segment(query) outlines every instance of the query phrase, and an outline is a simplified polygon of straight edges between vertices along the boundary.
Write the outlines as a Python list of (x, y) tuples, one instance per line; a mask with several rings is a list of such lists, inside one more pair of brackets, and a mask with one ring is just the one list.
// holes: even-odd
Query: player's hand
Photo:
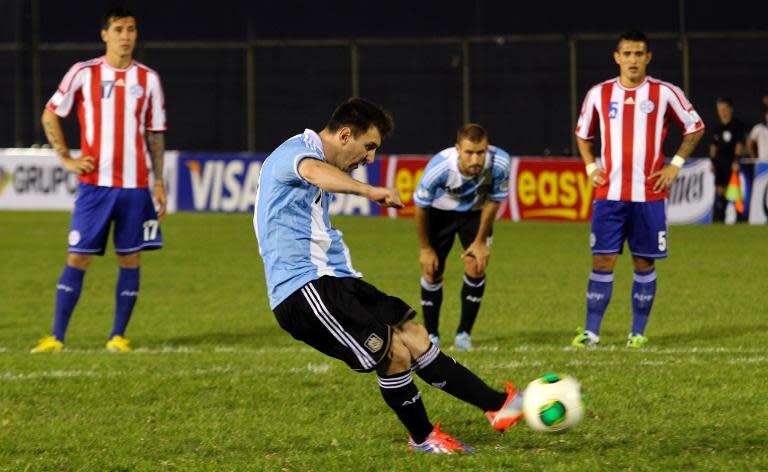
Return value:
[(166, 214), (167, 200), (167, 196), (165, 191), (163, 182), (160, 180), (155, 181), (153, 188), (153, 194), (158, 207), (157, 208), (157, 215), (159, 220), (162, 220)]
[(735, 159), (731, 166), (732, 168), (732, 172), (739, 172), (740, 170), (740, 164)]
[(600, 187), (606, 184), (607, 181), (605, 177), (605, 169), (596, 168), (589, 177), (591, 181), (595, 187)]
[(425, 276), (430, 280), (434, 280), (434, 277), (438, 270), (439, 266), (439, 260), (436, 253), (432, 247), (426, 248), (420, 248), (419, 261), (423, 268)]
[(482, 241), (475, 240), (470, 245), (462, 254), (462, 258), (473, 258), (476, 266), (477, 272), (484, 273), (489, 261), (490, 253), (490, 248)]
[(383, 207), (402, 208), (403, 205), (400, 199), (400, 194), (399, 190), (395, 188), (377, 187), (371, 187), (368, 198)]
[(648, 177), (648, 181), (656, 179), (656, 181), (653, 186), (653, 191), (657, 193), (662, 192), (668, 188), (675, 180), (679, 173), (679, 168), (672, 165), (665, 165), (662, 169), (652, 174)]
[(91, 172), (95, 169), (94, 161), (93, 157), (89, 156), (83, 156), (78, 159), (74, 159), (70, 157), (61, 158), (62, 165), (66, 168), (65, 169), (78, 175), (82, 175), (87, 174)]

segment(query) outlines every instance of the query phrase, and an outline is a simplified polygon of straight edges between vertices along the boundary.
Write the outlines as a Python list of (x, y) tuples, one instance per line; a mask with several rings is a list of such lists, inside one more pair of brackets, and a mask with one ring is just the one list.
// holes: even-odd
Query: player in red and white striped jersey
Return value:
[[(596, 188), (590, 240), (593, 257), (593, 267), (587, 291), (587, 326), (572, 342), (573, 346), (586, 347), (597, 345), (602, 318), (611, 296), (613, 283), (613, 269), (626, 240), (632, 253), (635, 271), (632, 299), (633, 322), (626, 345), (640, 348), (648, 342), (644, 333), (656, 289), (655, 259), (665, 258), (667, 254), (666, 210), (665, 205), (669, 185), (675, 180), (686, 159), (691, 155), (703, 134), (704, 124), (681, 90), (675, 86), (646, 75), (646, 68), (652, 57), (646, 36), (639, 32), (631, 31), (620, 35), (613, 58), (621, 71), (619, 77), (598, 84), (587, 93), (576, 129), (577, 143), (588, 174)], [(674, 122), (682, 129), (683, 141), (670, 164), (665, 165), (662, 148), (669, 122)], [(602, 165), (598, 166), (594, 152), (593, 138), (598, 124), (600, 132)]]
[[(114, 224), (114, 244), (120, 266), (116, 294), (115, 322), (106, 347), (113, 351), (129, 351), (130, 347), (124, 334), (138, 295), (140, 256), (141, 250), (158, 249), (163, 245), (158, 221), (165, 215), (166, 197), (162, 176), (163, 166), (165, 120), (164, 97), (159, 77), (156, 72), (132, 59), (137, 36), (136, 19), (128, 10), (113, 7), (103, 18), (101, 36), (107, 48), (103, 57), (75, 64), (66, 75), (44, 110), (42, 120), (47, 138), (66, 169), (80, 175), (80, 181), (69, 236), (69, 252), (64, 270), (58, 283), (52, 334), (42, 339), (32, 352), (48, 352), (61, 350), (68, 323), (79, 297), (85, 272), (95, 254), (103, 256), (110, 227)], [(59, 120), (69, 115), (73, 108), (77, 110), (81, 131), (81, 158), (71, 158)], [(153, 193), (158, 207), (156, 210), (149, 189), (150, 168), (154, 175)]]

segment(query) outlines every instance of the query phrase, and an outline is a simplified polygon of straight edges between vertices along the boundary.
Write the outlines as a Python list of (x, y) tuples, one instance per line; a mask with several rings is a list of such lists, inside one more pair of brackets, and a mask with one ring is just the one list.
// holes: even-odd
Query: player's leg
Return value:
[(114, 242), (117, 255), (119, 269), (115, 294), (115, 306), (113, 327), (108, 339), (107, 348), (112, 351), (130, 351), (129, 341), (125, 337), (125, 332), (135, 307), (140, 289), (140, 263), (142, 250), (160, 249), (163, 243), (161, 231), (150, 193), (147, 189), (116, 189), (119, 193), (119, 203), (115, 212), (115, 221)]
[[(471, 338), (471, 333), (479, 311), (486, 285), (486, 277), (485, 272), (478, 269), (476, 259), (472, 257), (465, 257), (463, 262), (465, 270), (461, 292), (461, 315), (453, 347), (461, 351), (468, 351), (474, 348)], [(474, 240), (478, 232), (481, 212), (477, 211), (462, 216), (462, 224), (457, 233), (465, 250)], [(489, 247), (492, 242), (492, 236), (488, 236), (486, 243)]]
[(645, 331), (655, 297), (656, 289), (656, 282), (655, 259), (667, 258), (668, 251), (666, 216), (666, 203), (663, 199), (658, 201), (633, 203), (632, 219), (628, 244), (633, 255), (634, 274), (632, 290), (632, 324), (627, 343), (629, 347), (643, 347), (647, 342)]
[(727, 204), (727, 201), (725, 197), (727, 187), (731, 171), (731, 167), (729, 163), (722, 164), (718, 162), (714, 167), (715, 181), (715, 200), (713, 206), (713, 222), (724, 222)]
[(595, 347), (599, 342), (599, 333), (604, 314), (609, 304), (612, 295), (614, 275), (613, 271), (619, 255), (622, 251), (624, 242), (626, 238), (626, 224), (629, 214), (629, 207), (626, 202), (597, 200), (593, 204), (593, 210), (590, 240), (592, 255), (592, 270), (589, 276), (586, 297), (586, 324), (584, 330), (575, 337), (571, 344), (577, 347)]
[(446, 355), (438, 348), (429, 342), (426, 329), (410, 319), (394, 329), (408, 349), (414, 360), (411, 369), (429, 384), (485, 411), (495, 428), (501, 430), (507, 429), (519, 418), (522, 405), (522, 395), (517, 394), (509, 383), (505, 392), (495, 390), (489, 386), (475, 374), (454, 359)]
[(428, 220), (427, 231), (429, 240), (438, 257), (438, 269), (431, 275), (424, 272), (420, 281), (421, 293), (421, 304), (424, 323), (429, 333), (431, 341), (439, 346), (440, 342), (439, 333), (439, 319), (443, 296), (443, 276), (446, 260), (454, 242), (456, 224), (453, 218), (453, 212), (449, 212), (430, 208), (428, 212)]
[(80, 183), (75, 202), (68, 238), (68, 254), (64, 269), (57, 283), (53, 325), (51, 335), (42, 339), (32, 351), (33, 353), (57, 351), (63, 348), (63, 344), (70, 319), (79, 300), (86, 271), (90, 264), (94, 255), (103, 255), (109, 230), (114, 199), (108, 188), (98, 187)]

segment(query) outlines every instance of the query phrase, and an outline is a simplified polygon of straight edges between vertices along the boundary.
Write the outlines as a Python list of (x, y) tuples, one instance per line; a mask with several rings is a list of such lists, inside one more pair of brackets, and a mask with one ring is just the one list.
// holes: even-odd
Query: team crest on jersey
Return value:
[(80, 232), (76, 230), (72, 230), (69, 234), (68, 238), (68, 242), (70, 246), (75, 246), (80, 242), (81, 238)]
[(384, 344), (383, 340), (379, 336), (373, 333), (366, 339), (365, 344), (366, 348), (373, 353), (375, 353), (381, 350)]
[(645, 100), (641, 102), (639, 107), (642, 112), (646, 114), (649, 114), (653, 112), (655, 108), (655, 104), (650, 100)]
[(136, 84), (129, 87), (129, 93), (132, 97), (137, 98), (141, 98), (144, 94), (144, 88), (140, 85)]

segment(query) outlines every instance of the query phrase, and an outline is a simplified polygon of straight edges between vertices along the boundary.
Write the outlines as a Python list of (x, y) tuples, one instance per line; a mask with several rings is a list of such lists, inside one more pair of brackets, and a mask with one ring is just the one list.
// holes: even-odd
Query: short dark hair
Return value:
[(345, 126), (349, 127), (355, 137), (368, 131), (371, 126), (375, 126), (381, 135), (382, 139), (391, 135), (394, 128), (394, 121), (391, 115), (379, 106), (362, 98), (352, 97), (337, 107), (325, 127), (330, 131), (334, 132)]
[(722, 103), (727, 105), (732, 108), (734, 107), (733, 102), (733, 101), (730, 97), (724, 96), (720, 96), (722, 97), (717, 97), (716, 101), (716, 105)]
[(474, 143), (478, 143), (488, 138), (488, 133), (483, 127), (478, 124), (472, 123), (468, 123), (460, 128), (457, 133), (457, 143), (460, 143), (464, 138)]
[(101, 22), (101, 28), (105, 30), (109, 29), (111, 22), (116, 19), (131, 17), (135, 19), (135, 15), (130, 11), (126, 8), (121, 6), (114, 6), (105, 11), (102, 17)]
[(616, 44), (616, 50), (618, 50), (619, 46), (622, 41), (630, 41), (641, 42), (645, 43), (646, 47), (646, 51), (650, 51), (650, 44), (645, 34), (637, 30), (629, 30), (620, 34), (620, 35)]

